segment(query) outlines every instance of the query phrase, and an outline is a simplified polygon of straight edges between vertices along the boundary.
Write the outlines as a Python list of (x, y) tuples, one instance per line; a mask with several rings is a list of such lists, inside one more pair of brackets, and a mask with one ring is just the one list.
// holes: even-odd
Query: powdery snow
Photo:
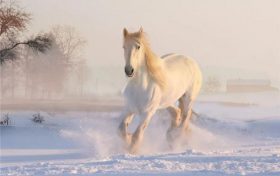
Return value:
[[(280, 118), (279, 105), (266, 105), (232, 106), (212, 102), (195, 104), (195, 109), (201, 115), (193, 120), (189, 134), (184, 138), (179, 139), (171, 146), (165, 141), (165, 133), (170, 122), (167, 112), (163, 111), (158, 112), (147, 129), (141, 150), (139, 155), (129, 155), (123, 148), (123, 144), (116, 132), (120, 120), (119, 116), (120, 112), (80, 112), (52, 113), (40, 112), (45, 118), (44, 124), (36, 124), (30, 120), (35, 112), (11, 112), (13, 126), (1, 127), (1, 176), (12, 175), (12, 176), (25, 175), (121, 175), (248, 175), (280, 175)], [(130, 130), (135, 129), (138, 119), (131, 125)]]

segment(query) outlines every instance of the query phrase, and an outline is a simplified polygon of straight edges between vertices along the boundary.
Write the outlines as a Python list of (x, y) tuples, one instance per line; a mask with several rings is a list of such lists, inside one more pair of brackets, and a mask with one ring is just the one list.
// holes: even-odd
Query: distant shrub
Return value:
[(35, 113), (37, 114), (33, 114), (33, 116), (32, 121), (36, 123), (43, 123), (41, 122), (45, 121), (43, 116), (39, 113)]
[(5, 114), (1, 117), (0, 124), (2, 126), (6, 126), (11, 125), (11, 120), (8, 113), (6, 114)]
[(219, 78), (212, 76), (210, 77), (209, 77), (205, 80), (203, 89), (204, 89), (205, 92), (219, 92), (221, 89), (222, 85), (220, 80), (219, 79)]

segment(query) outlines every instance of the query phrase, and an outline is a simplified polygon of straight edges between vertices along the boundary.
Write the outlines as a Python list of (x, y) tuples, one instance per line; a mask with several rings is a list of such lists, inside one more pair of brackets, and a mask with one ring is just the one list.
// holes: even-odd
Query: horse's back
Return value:
[[(202, 81), (202, 74), (199, 66), (197, 62), (192, 58), (191, 57), (173, 53), (171, 54), (165, 55), (165, 57), (163, 57), (166, 69), (170, 71), (181, 72), (178, 74), (183, 74), (185, 75), (185, 79), (193, 80), (194, 83), (192, 84), (195, 84), (195, 82), (199, 82), (200, 85)], [(183, 77), (182, 79), (184, 79)]]
[(185, 71), (192, 71), (190, 72), (200, 71), (199, 67), (195, 60), (193, 58), (186, 56), (178, 54), (172, 53), (164, 55), (160, 58), (162, 58), (165, 66), (167, 70), (170, 70), (175, 69), (175, 71), (180, 71), (180, 68), (182, 68), (184, 72)]
[(202, 80), (201, 72), (199, 67), (195, 60), (190, 57), (185, 56), (183, 55), (175, 54), (171, 53), (173, 54), (169, 54), (162, 56), (163, 61), (165, 68), (169, 90), (165, 93), (167, 93), (167, 98), (168, 100), (168, 95), (174, 95), (174, 97), (178, 98), (184, 94), (186, 92), (187, 92), (195, 97), (196, 97), (198, 93), (201, 86)]
[(167, 53), (169, 54), (162, 55), (161, 58), (164, 59), (171, 56), (176, 55), (175, 53)]

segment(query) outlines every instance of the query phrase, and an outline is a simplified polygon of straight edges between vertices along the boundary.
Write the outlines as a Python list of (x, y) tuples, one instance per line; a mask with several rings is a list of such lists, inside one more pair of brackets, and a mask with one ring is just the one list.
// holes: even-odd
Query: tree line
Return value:
[(82, 56), (82, 51), (87, 42), (79, 35), (75, 28), (71, 26), (56, 26), (46, 32), (43, 32), (24, 38), (29, 24), (32, 20), (32, 16), (20, 7), (16, 1), (8, 1), (0, 0), (0, 55), (1, 99), (8, 98), (27, 98), (46, 99), (61, 98), (65, 96), (79, 96), (84, 94), (85, 80), (86, 82), (88, 68), (85, 60)]

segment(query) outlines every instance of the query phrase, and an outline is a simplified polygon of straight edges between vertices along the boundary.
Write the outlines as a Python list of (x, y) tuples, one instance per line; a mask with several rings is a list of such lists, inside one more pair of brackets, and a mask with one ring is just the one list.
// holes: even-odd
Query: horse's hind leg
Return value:
[(168, 141), (171, 142), (173, 141), (174, 137), (172, 133), (177, 128), (178, 128), (181, 123), (181, 109), (175, 106), (171, 106), (167, 108), (167, 109), (170, 114), (172, 119), (171, 120), (171, 124), (167, 131), (166, 136)]
[(183, 131), (187, 130), (189, 125), (192, 113), (193, 100), (189, 94), (187, 93), (185, 93), (179, 100), (179, 107), (181, 110), (182, 121), (181, 126)]
[(193, 83), (192, 88), (184, 94), (179, 100), (179, 107), (181, 108), (182, 112), (182, 118), (183, 116), (182, 124), (181, 124), (184, 131), (188, 129), (190, 121), (192, 114), (192, 109), (194, 101), (198, 95), (201, 88), (202, 78), (201, 72), (199, 71), (193, 76), (195, 76), (196, 79), (195, 80)]

